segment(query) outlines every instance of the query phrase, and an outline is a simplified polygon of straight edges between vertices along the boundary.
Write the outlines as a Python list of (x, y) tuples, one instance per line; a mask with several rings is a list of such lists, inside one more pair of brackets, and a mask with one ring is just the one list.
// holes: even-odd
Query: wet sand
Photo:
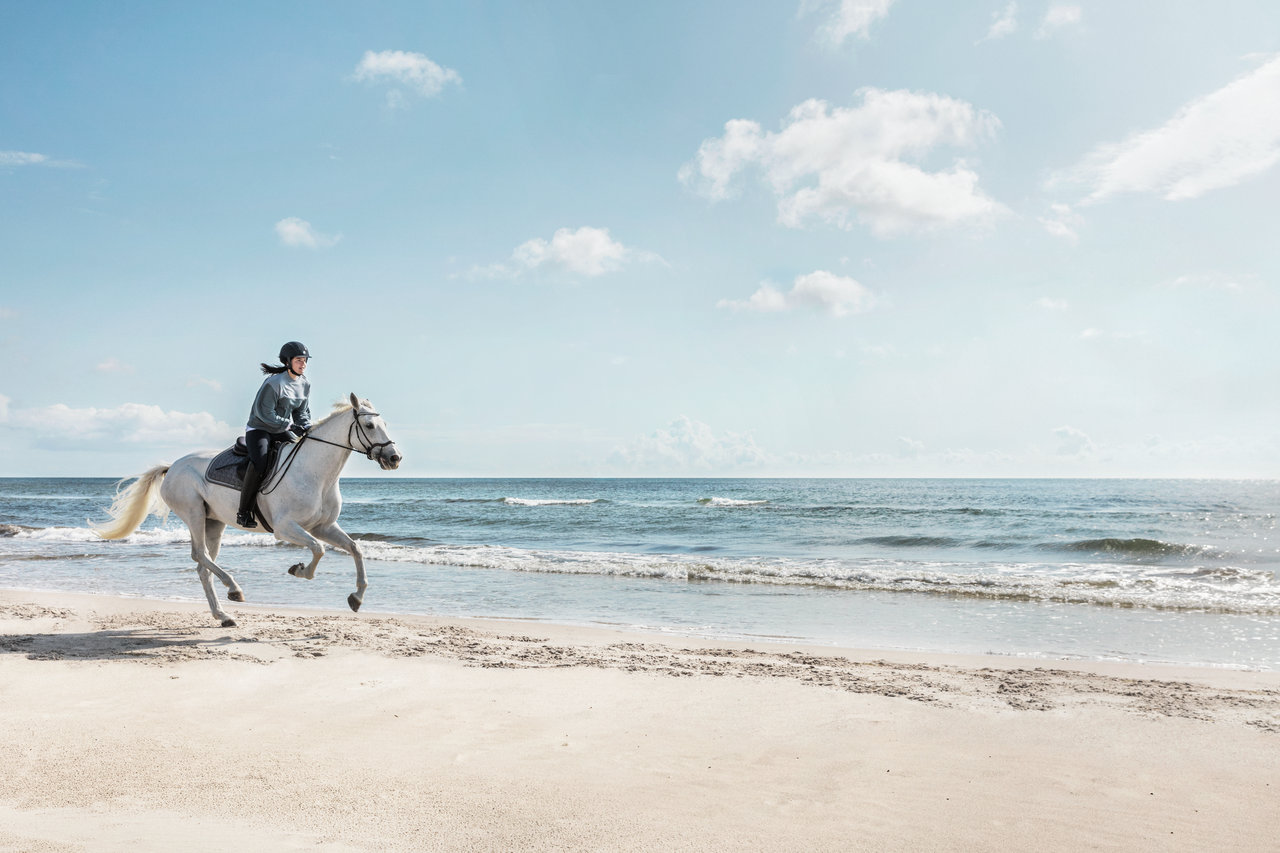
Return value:
[(239, 627), (218, 628), (204, 605), (0, 590), (0, 851), (449, 850), (1276, 850), (1280, 824), (1280, 674), (1211, 669), (902, 653), (671, 638), (533, 623), (324, 613), (231, 606)]

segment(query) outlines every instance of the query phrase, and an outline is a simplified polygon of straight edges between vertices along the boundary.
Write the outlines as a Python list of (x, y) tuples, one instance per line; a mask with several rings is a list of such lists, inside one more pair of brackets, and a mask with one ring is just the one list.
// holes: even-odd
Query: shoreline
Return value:
[[(799, 648), (818, 655), (850, 653), (864, 659), (879, 657), (910, 662), (931, 661), (941, 659), (963, 661), (968, 665), (1005, 661), (1011, 666), (1051, 665), (1057, 668), (1118, 667), (1117, 673), (1128, 667), (1153, 668), (1187, 674), (1203, 670), (1249, 673), (1270, 673), (1280, 678), (1280, 670), (1243, 664), (1182, 662), (1150, 659), (1134, 660), (1012, 652), (969, 653), (925, 648), (855, 645), (766, 635), (729, 637), (676, 629), (669, 630), (599, 623), (562, 622), (551, 619), (492, 616), (448, 616), (402, 611), (371, 609), (365, 606), (359, 616), (366, 618), (422, 620), (431, 623), (490, 626), (511, 625), (536, 626), (554, 631), (558, 629), (592, 631), (623, 637), (645, 637), (668, 644), (686, 641), (702, 644), (761, 645)], [(105, 599), (192, 610), (208, 614), (207, 602), (202, 598), (161, 598), (142, 595), (73, 592), (0, 586), (0, 603), (9, 595), (60, 596), (96, 601)], [(325, 616), (353, 615), (348, 608), (279, 604), (234, 603), (223, 601), (224, 608), (261, 612), (279, 611), (296, 615)]]
[(363, 610), (359, 614), (343, 609), (224, 602), (224, 607), (241, 623), (235, 628), (220, 628), (209, 614), (206, 602), (83, 593), (28, 591), (0, 587), (0, 608), (27, 601), (52, 609), (68, 609), (113, 618), (132, 614), (181, 613), (183, 626), (189, 630), (218, 632), (232, 637), (250, 624), (246, 616), (287, 619), (340, 621), (349, 619), (354, 623), (388, 623), (436, 631), (458, 630), (501, 636), (517, 631), (547, 636), (543, 642), (595, 648), (615, 645), (689, 648), (783, 656), (792, 654), (860, 663), (883, 662), (890, 665), (925, 666), (971, 670), (1046, 670), (1087, 674), (1132, 681), (1183, 681), (1214, 688), (1280, 690), (1280, 671), (1219, 665), (1040, 657), (993, 653), (973, 654), (911, 649), (863, 648), (797, 641), (755, 638), (746, 639), (707, 637), (691, 634), (662, 633), (599, 625), (581, 625), (517, 618), (447, 616)]
[(1270, 851), (1280, 830), (1280, 675), (1276, 673), (1119, 663), (1020, 659), (660, 637), (604, 629), (519, 621), (353, 614), (235, 605), (236, 629), (212, 625), (206, 605), (109, 596), (0, 590), (0, 760), (0, 850), (114, 851), (319, 850), (334, 853), (381, 850), (1034, 850), (1055, 853), (1082, 849)]

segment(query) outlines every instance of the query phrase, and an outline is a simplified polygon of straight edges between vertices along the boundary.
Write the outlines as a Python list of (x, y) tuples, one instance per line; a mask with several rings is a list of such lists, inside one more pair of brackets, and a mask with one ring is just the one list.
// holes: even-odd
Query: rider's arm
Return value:
[(305, 430), (311, 425), (311, 417), (309, 406), (310, 383), (303, 379), (306, 396), (303, 399), (301, 405), (293, 411), (292, 416), (293, 422)]
[(268, 431), (277, 434), (288, 428), (290, 424), (289, 420), (279, 415), (276, 410), (276, 405), (278, 398), (277, 388), (270, 382), (265, 382), (254, 401), (252, 413), (253, 419), (259, 423), (269, 425)]

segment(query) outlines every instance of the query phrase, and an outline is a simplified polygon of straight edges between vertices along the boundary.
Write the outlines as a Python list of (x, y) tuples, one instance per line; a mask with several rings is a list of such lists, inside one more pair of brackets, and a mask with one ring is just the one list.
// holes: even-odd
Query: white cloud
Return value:
[(132, 365), (124, 364), (114, 357), (109, 357), (103, 362), (96, 365), (95, 369), (100, 372), (113, 373), (133, 373), (135, 369)]
[(48, 158), (44, 155), (17, 151), (0, 151), (0, 166), (11, 166), (36, 165), (48, 162)]
[(1090, 339), (1099, 337), (1105, 334), (1103, 331), (1099, 329), (1090, 327), (1081, 332), (1079, 337), (1082, 339)]
[[(869, 32), (872, 24), (888, 15), (889, 10), (896, 0), (841, 0), (835, 9), (828, 12), (829, 17), (818, 29), (819, 38), (839, 47), (849, 36), (856, 36), (864, 40), (869, 39)], [(806, 5), (830, 8), (830, 4), (816, 3)]]
[(985, 40), (992, 40), (1002, 38), (1015, 32), (1018, 26), (1016, 19), (1017, 3), (1011, 1), (1002, 14), (996, 13), (996, 19), (988, 30)]
[(1035, 37), (1041, 39), (1046, 37), (1059, 27), (1071, 24), (1077, 24), (1081, 21), (1082, 15), (1080, 6), (1054, 6), (1048, 10)]
[(898, 449), (899, 455), (905, 458), (918, 458), (925, 448), (924, 443), (907, 437), (900, 437), (898, 441), (902, 444)]
[(723, 437), (717, 438), (709, 426), (682, 415), (670, 423), (667, 429), (660, 429), (647, 436), (641, 436), (625, 446), (618, 446), (610, 455), (608, 461), (610, 465), (636, 471), (661, 472), (704, 472), (753, 467), (769, 464), (773, 460), (762, 448), (758, 447), (750, 433), (741, 434), (726, 432)]
[(327, 235), (316, 232), (310, 223), (297, 217), (289, 217), (279, 221), (275, 225), (275, 229), (283, 245), (313, 249), (332, 246), (341, 240), (342, 234)]
[(0, 306), (0, 319), (9, 319), (18, 316), (17, 312), (12, 309)]
[(583, 226), (574, 231), (568, 228), (557, 229), (550, 241), (540, 238), (533, 238), (516, 247), (513, 252), (511, 265), (497, 263), (484, 266), (473, 266), (467, 276), (474, 279), (515, 277), (524, 271), (538, 270), (561, 271), (592, 277), (620, 270), (628, 263), (635, 262), (663, 261), (654, 253), (629, 247), (611, 238), (608, 229)]
[(1171, 287), (1202, 288), (1238, 291), (1257, 284), (1256, 277), (1251, 275), (1239, 276), (1217, 271), (1209, 271), (1203, 273), (1182, 275), (1167, 284)]
[(1073, 212), (1069, 205), (1054, 203), (1050, 207), (1054, 218), (1037, 217), (1037, 219), (1049, 234), (1056, 237), (1062, 238), (1074, 246), (1078, 244), (1079, 238), (1076, 229), (1084, 224), (1084, 218)]
[(83, 164), (70, 160), (54, 160), (42, 154), (18, 151), (0, 151), (0, 168), (9, 167), (35, 165), (58, 168), (83, 168)]
[[(363, 81), (396, 81), (412, 87), (425, 97), (437, 96), (448, 83), (462, 84), (462, 78), (455, 70), (441, 67), (423, 54), (401, 51), (385, 51), (379, 52), (367, 51), (355, 69), (355, 79)], [(394, 90), (388, 97), (393, 107), (400, 103), (399, 92)]]
[(11, 401), (11, 399), (4, 395), (0, 394), (0, 423), (8, 422), (9, 412), (8, 406)]
[(1064, 300), (1055, 300), (1048, 297), (1041, 297), (1035, 304), (1040, 307), (1050, 310), (1063, 311), (1068, 308), (1068, 303)]
[(61, 403), (42, 408), (10, 410), (7, 422), (8, 427), (29, 431), (33, 435), (35, 445), (47, 449), (79, 449), (116, 447), (120, 445), (181, 446), (210, 446), (229, 441), (235, 436), (232, 428), (205, 412), (190, 414), (172, 411), (166, 412), (159, 407), (128, 403), (111, 409), (84, 408), (75, 410)]
[(1092, 449), (1093, 445), (1088, 435), (1076, 428), (1068, 425), (1056, 428), (1052, 432), (1059, 438), (1059, 445), (1056, 451), (1056, 455), (1071, 455)]
[(222, 391), (222, 385), (219, 381), (196, 376), (189, 379), (186, 383), (187, 387), (194, 387), (198, 385), (204, 385), (209, 387), (216, 391)]
[(810, 305), (820, 308), (833, 317), (839, 317), (868, 310), (874, 305), (874, 296), (869, 290), (854, 279), (819, 270), (796, 278), (790, 291), (784, 294), (776, 289), (768, 282), (763, 282), (758, 290), (747, 300), (734, 300), (722, 299), (717, 304), (717, 308), (728, 308), (734, 311), (747, 310), (766, 312), (786, 311), (799, 306)]
[(1185, 104), (1168, 122), (1156, 129), (1135, 134), (1121, 142), (1098, 146), (1074, 171), (1074, 177), (1094, 188), (1084, 203), (1093, 203), (1123, 192), (1152, 192), (1172, 201), (1196, 198), (1211, 190), (1233, 186), (1266, 171), (1280, 160), (1280, 57), (1276, 57), (1255, 70), (1239, 77), (1216, 92)]
[(961, 159), (945, 170), (929, 172), (907, 160), (924, 156), (941, 145), (970, 146), (995, 135), (1001, 124), (996, 117), (965, 102), (932, 93), (860, 89), (861, 106), (828, 109), (828, 103), (812, 99), (793, 108), (779, 133), (763, 132), (758, 122), (740, 119), (726, 122), (724, 136), (703, 141), (694, 160), (681, 167), (679, 180), (714, 201), (735, 195), (734, 178), (754, 165), (763, 169), (765, 180), (779, 197), (778, 222), (798, 228), (814, 217), (849, 229), (851, 216), (881, 237), (900, 232), (966, 224), (985, 225), (1008, 210), (977, 189), (978, 175)]

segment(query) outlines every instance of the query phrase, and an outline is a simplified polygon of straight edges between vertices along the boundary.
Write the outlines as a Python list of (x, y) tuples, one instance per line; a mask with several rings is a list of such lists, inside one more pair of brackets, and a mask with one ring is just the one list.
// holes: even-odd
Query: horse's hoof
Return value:
[(236, 627), (237, 625), (234, 619), (228, 618), (221, 621), (221, 627), (226, 628)]
[(243, 592), (239, 590), (229, 591), (227, 597), (229, 601), (236, 602), (244, 602), (245, 598)]
[(303, 564), (299, 563), (289, 567), (288, 574), (297, 577), (303, 577), (303, 573), (305, 568)]
[(362, 603), (354, 594), (349, 594), (347, 601), (349, 605), (354, 612), (358, 612)]

